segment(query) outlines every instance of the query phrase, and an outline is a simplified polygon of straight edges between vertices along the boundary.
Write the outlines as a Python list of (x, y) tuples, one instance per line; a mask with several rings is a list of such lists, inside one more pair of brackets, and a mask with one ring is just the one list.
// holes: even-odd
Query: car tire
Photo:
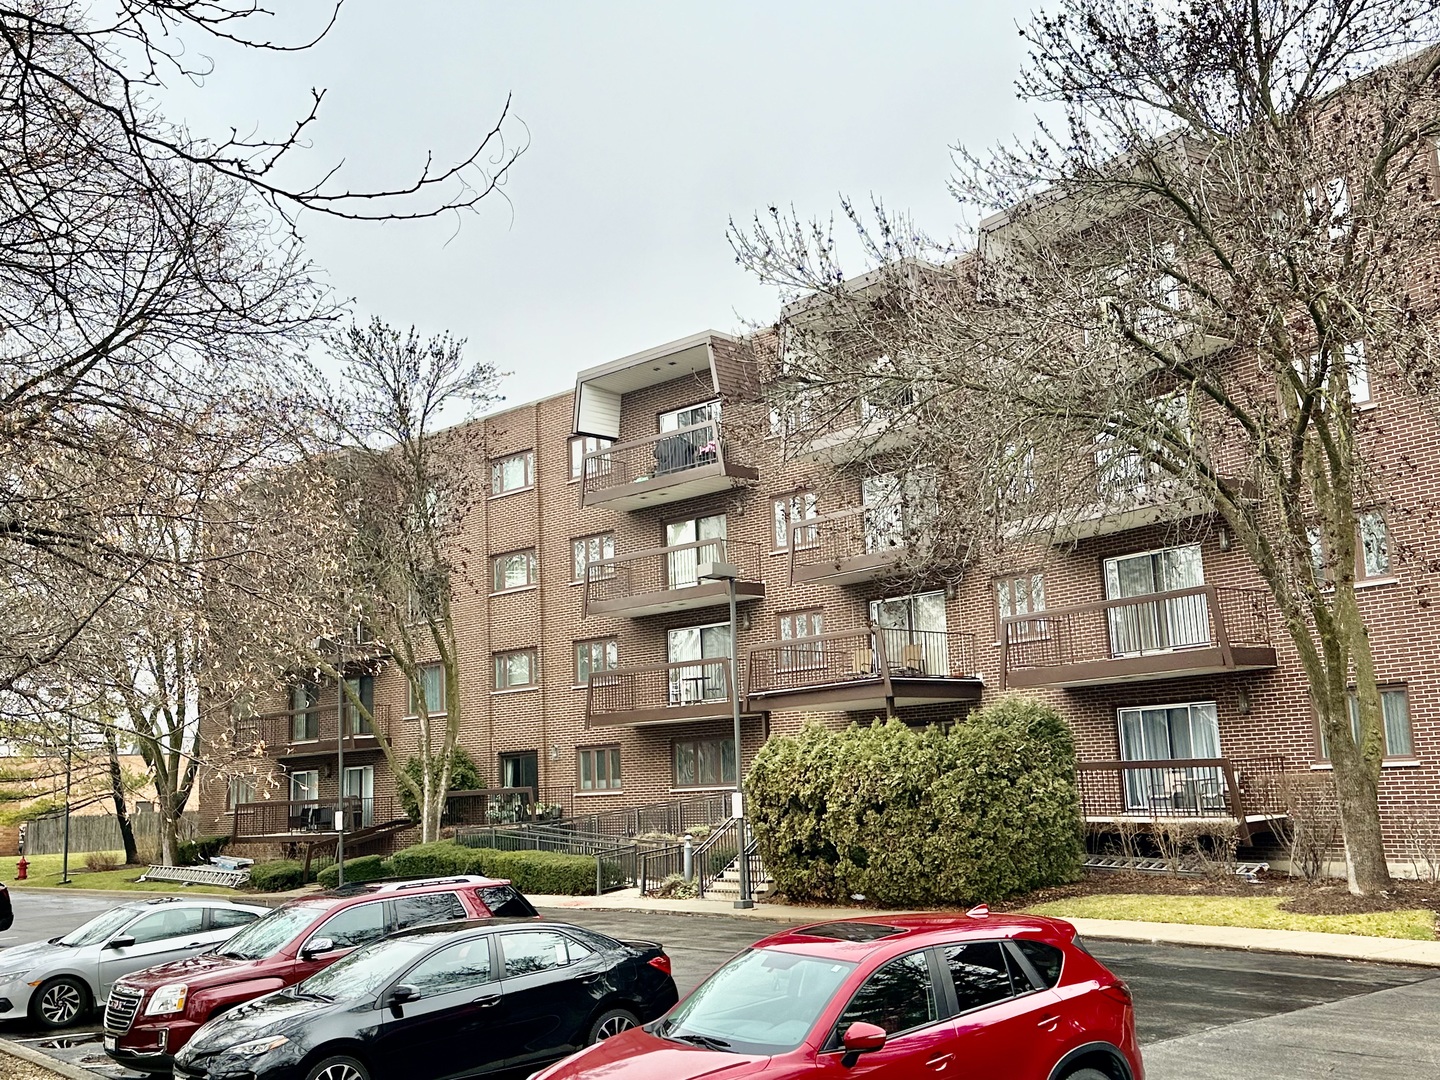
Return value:
[(366, 1065), (358, 1059), (348, 1055), (333, 1055), (316, 1062), (305, 1074), (306, 1080), (371, 1080), (371, 1076)]
[(1087, 1067), (1067, 1074), (1064, 1080), (1113, 1080), (1109, 1075), (1097, 1069)]
[(39, 1026), (47, 1030), (59, 1030), (77, 1023), (89, 1013), (92, 1004), (90, 988), (80, 979), (70, 976), (60, 976), (43, 983), (31, 997), (29, 1012), (32, 1020)]
[(634, 1013), (624, 1009), (612, 1009), (604, 1012), (595, 1018), (587, 1034), (586, 1045), (591, 1045), (636, 1026), (640, 1023)]

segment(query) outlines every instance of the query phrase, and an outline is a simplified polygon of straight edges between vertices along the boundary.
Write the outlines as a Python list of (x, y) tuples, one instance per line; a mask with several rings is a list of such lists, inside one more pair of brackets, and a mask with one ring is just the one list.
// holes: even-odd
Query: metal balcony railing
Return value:
[(768, 642), (751, 648), (747, 660), (747, 683), (749, 695), (817, 689), (858, 682), (878, 681), (888, 685), (899, 679), (978, 679), (974, 634), (966, 632), (917, 630), (871, 626), (858, 629)]
[(857, 582), (878, 576), (904, 554), (906, 549), (905, 528), (899, 515), (892, 509), (858, 506), (792, 523), (790, 531), (790, 575), (792, 582), (813, 582), (826, 581)]
[(346, 749), (364, 749), (376, 746), (376, 726), (383, 732), (388, 730), (389, 716), (385, 710), (372, 710), (373, 722), (365, 718), (358, 709), (347, 706), (343, 724), (337, 714), (334, 700), (301, 709), (294, 709), (239, 718), (236, 722), (236, 740), (239, 747), (262, 747), (270, 754), (280, 756), (332, 753), (337, 749), (337, 731), (343, 733)]
[(588, 726), (609, 726), (731, 716), (732, 680), (729, 659), (703, 659), (616, 669), (592, 675), (588, 684), (586, 718)]
[(1078, 762), (1076, 768), (1083, 816), (1092, 821), (1131, 820), (1147, 822), (1173, 821), (1179, 819), (1223, 820), (1236, 822), (1243, 838), (1248, 837), (1253, 820), (1283, 815), (1285, 811), (1276, 781), (1286, 770), (1285, 758), (1277, 755), (1236, 759), (1226, 757), (1096, 761)]
[(585, 614), (656, 610), (675, 610), (725, 601), (728, 592), (724, 582), (701, 581), (700, 570), (707, 563), (729, 563), (738, 569), (737, 592), (739, 599), (752, 599), (764, 592), (761, 583), (759, 546), (753, 542), (716, 538), (663, 547), (649, 548), (590, 563), (585, 573)]
[(729, 448), (723, 439), (719, 420), (708, 420), (682, 428), (658, 433), (639, 440), (618, 444), (586, 454), (582, 464), (581, 503), (587, 505), (611, 501), (629, 494), (642, 487), (651, 492), (707, 474), (717, 477), (740, 476), (752, 478), (757, 474), (753, 468), (727, 460)]

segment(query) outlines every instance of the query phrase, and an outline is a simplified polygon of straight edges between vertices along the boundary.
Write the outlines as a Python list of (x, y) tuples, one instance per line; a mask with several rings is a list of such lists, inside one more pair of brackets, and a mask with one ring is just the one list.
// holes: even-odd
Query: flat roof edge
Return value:
[(577, 384), (617, 372), (716, 340), (732, 343), (740, 342), (740, 338), (713, 329), (709, 329), (628, 355), (612, 361), (579, 371), (576, 376)]

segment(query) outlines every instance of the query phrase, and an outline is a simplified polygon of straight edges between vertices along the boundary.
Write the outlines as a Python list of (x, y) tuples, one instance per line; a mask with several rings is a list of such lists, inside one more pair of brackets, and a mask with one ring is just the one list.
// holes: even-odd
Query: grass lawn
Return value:
[[(92, 872), (85, 868), (86, 853), (72, 853), (70, 860), (70, 885), (60, 886), (62, 859), (61, 854), (52, 854), (28, 856), (28, 875), (25, 881), (15, 881), (15, 860), (7, 859), (0, 863), (0, 879), (9, 887), (22, 889), (28, 886), (72, 888), (79, 890), (114, 890), (171, 894), (206, 893), (236, 896), (236, 890), (199, 885), (186, 886), (172, 882), (149, 882), (137, 883), (135, 879), (144, 872), (144, 868), (136, 866), (109, 871)], [(123, 858), (123, 852), (111, 852), (117, 861)]]
[(1121, 893), (1084, 896), (1043, 903), (1026, 909), (1029, 913), (1066, 918), (1090, 918), (1308, 931), (1423, 940), (1436, 940), (1436, 913), (1422, 909), (1385, 911), (1360, 914), (1313, 915), (1281, 911), (1282, 896), (1190, 896)]

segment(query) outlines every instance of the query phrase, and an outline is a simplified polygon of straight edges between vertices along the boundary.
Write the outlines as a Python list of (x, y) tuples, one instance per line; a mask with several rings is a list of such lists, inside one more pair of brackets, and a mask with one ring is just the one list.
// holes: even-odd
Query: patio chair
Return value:
[(875, 666), (874, 653), (870, 647), (862, 647), (854, 650), (852, 657), (852, 675), (859, 677), (865, 677), (873, 674)]
[(926, 662), (924, 646), (917, 644), (910, 644), (902, 647), (900, 655), (900, 668), (908, 673), (926, 674)]

